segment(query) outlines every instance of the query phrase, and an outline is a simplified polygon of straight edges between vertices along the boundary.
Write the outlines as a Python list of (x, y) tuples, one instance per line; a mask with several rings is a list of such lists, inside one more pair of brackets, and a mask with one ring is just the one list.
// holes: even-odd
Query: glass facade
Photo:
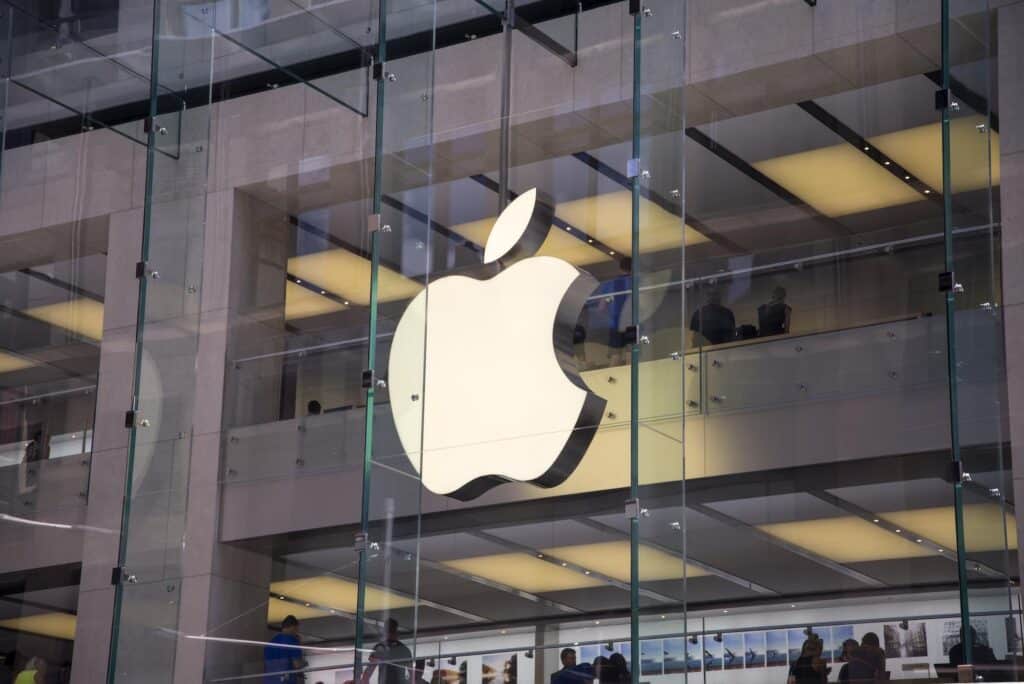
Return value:
[(1016, 681), (1023, 661), (1013, 444), (1024, 439), (1024, 288), (1020, 281), (1024, 190), (1024, 3), (974, 0), (504, 0), (281, 0), (0, 2), (0, 549), (0, 681), (144, 683), (521, 684), (832, 681)]

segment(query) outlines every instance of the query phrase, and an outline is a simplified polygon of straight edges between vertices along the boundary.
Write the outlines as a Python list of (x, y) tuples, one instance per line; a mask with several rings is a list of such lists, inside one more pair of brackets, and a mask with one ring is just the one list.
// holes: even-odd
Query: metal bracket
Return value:
[(625, 329), (623, 335), (623, 341), (628, 344), (633, 345), (640, 344), (641, 338), (638, 326), (629, 325)]
[(364, 533), (360, 532), (355, 535), (353, 548), (357, 553), (362, 552), (367, 550), (369, 546), (369, 536)]
[(135, 426), (136, 416), (136, 412), (133, 410), (128, 410), (125, 414), (124, 425), (126, 429), (130, 429)]
[(143, 121), (144, 127), (144, 133), (148, 134), (154, 130), (160, 135), (166, 135), (167, 131), (166, 127), (158, 125), (152, 117), (145, 117)]
[(378, 81), (383, 80), (386, 75), (385, 66), (385, 62), (374, 62), (372, 66), (372, 76), (373, 80)]
[(135, 271), (135, 276), (137, 279), (141, 278), (146, 277), (148, 270), (148, 266), (147, 262), (143, 261), (136, 262)]
[(955, 285), (955, 277), (954, 272), (950, 271), (940, 272), (938, 276), (938, 292), (948, 292), (954, 289)]
[(369, 214), (367, 218), (368, 230), (371, 233), (379, 231), (381, 227), (381, 214), (377, 213)]
[(639, 519), (642, 511), (640, 504), (640, 500), (636, 498), (626, 500), (625, 505), (625, 514), (628, 519)]
[(361, 378), (361, 387), (364, 389), (369, 389), (374, 386), (375, 374), (374, 370), (370, 369), (366, 369), (362, 371)]
[(115, 566), (111, 572), (111, 584), (115, 586), (125, 583), (131, 584), (135, 584), (138, 582), (138, 578), (134, 575), (130, 574), (124, 566)]
[(629, 0), (629, 7), (628, 11), (631, 16), (639, 14), (641, 10), (641, 0)]
[(627, 161), (627, 172), (626, 174), (628, 178), (634, 178), (640, 175), (640, 162), (639, 158), (633, 158), (628, 160)]
[(944, 110), (952, 106), (952, 94), (949, 88), (943, 88), (935, 92), (935, 97), (934, 101), (936, 110)]

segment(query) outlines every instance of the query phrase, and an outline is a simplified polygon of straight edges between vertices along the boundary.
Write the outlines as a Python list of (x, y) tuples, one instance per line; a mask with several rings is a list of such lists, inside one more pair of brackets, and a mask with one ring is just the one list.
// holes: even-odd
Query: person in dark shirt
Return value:
[(827, 683), (828, 671), (825, 662), (822, 658), (823, 644), (822, 640), (815, 635), (811, 635), (802, 645), (800, 657), (791, 665), (787, 682), (791, 684), (823, 684)]
[(839, 660), (844, 663), (839, 672), (837, 681), (841, 683), (849, 682), (849, 661), (853, 652), (859, 645), (855, 639), (846, 639), (842, 645), (842, 653)]
[(735, 317), (732, 311), (721, 304), (721, 293), (716, 290), (708, 292), (706, 303), (693, 313), (690, 323), (690, 330), (703, 337), (710, 345), (720, 344), (735, 339), (736, 331)]
[[(970, 630), (972, 662), (974, 664), (992, 664), (997, 662), (997, 659), (989, 646), (979, 642), (975, 628), (971, 626)], [(963, 640), (963, 634), (961, 629), (961, 642), (954, 645), (950, 648), (949, 655), (949, 664), (955, 666), (967, 663), (964, 657)]]
[(560, 659), (563, 667), (551, 675), (550, 680), (550, 684), (583, 684), (587, 682), (591, 682), (594, 678), (594, 671), (592, 665), (586, 663), (577, 665), (576, 651), (571, 648), (564, 648), (560, 654)]
[(298, 620), (292, 615), (287, 615), (282, 622), (280, 631), (264, 649), (264, 684), (297, 684), (301, 681), (299, 673), (293, 671), (303, 668), (303, 658), (298, 635)]
[(759, 336), (764, 337), (789, 333), (792, 309), (785, 301), (787, 294), (783, 287), (779, 286), (774, 288), (769, 302), (758, 307), (758, 320)]
[(881, 648), (878, 636), (873, 632), (868, 632), (862, 637), (861, 644), (850, 652), (848, 666), (848, 683), (853, 684), (868, 684), (884, 680), (886, 669), (886, 658), (885, 653)]
[(380, 668), (381, 672), (378, 684), (409, 684), (410, 678), (409, 673), (412, 662), (412, 654), (408, 647), (398, 639), (399, 623), (393, 618), (389, 618), (387, 622), (385, 639), (376, 645), (369, 659), (370, 664), (363, 672), (361, 680), (363, 684), (367, 684), (376, 668)]

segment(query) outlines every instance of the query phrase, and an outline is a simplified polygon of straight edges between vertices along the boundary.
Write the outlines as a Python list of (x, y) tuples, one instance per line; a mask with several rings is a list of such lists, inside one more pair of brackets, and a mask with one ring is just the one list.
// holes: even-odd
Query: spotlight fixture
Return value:
[(426, 660), (426, 665), (429, 667), (434, 668), (436, 664), (436, 663), (435, 659), (431, 658)]
[(531, 649), (527, 649), (527, 650), (524, 655), (526, 659), (531, 659), (534, 657), (534, 653), (532, 647)]
[(611, 652), (615, 650), (614, 645), (612, 641), (608, 641), (605, 645), (605, 649)]
[(899, 626), (901, 629), (906, 630), (909, 628), (909, 624), (908, 620), (904, 619), (899, 622)]
[(696, 634), (689, 636), (689, 642), (692, 644), (696, 645), (698, 642), (698, 636)]
[(457, 658), (454, 656), (452, 656), (448, 658), (448, 664), (453, 666), (457, 664)]
[(716, 642), (721, 643), (723, 639), (722, 634), (723, 633), (719, 632), (714, 635), (713, 640)]

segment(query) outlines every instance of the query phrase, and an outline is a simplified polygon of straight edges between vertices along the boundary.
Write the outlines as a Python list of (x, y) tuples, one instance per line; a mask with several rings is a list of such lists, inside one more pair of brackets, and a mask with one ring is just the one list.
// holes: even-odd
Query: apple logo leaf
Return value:
[(496, 220), (487, 240), (484, 252), (484, 264), (490, 264), (500, 261), (504, 265), (535, 255), (547, 237), (554, 215), (553, 203), (538, 197), (537, 188), (532, 188), (517, 197), (507, 205)]

